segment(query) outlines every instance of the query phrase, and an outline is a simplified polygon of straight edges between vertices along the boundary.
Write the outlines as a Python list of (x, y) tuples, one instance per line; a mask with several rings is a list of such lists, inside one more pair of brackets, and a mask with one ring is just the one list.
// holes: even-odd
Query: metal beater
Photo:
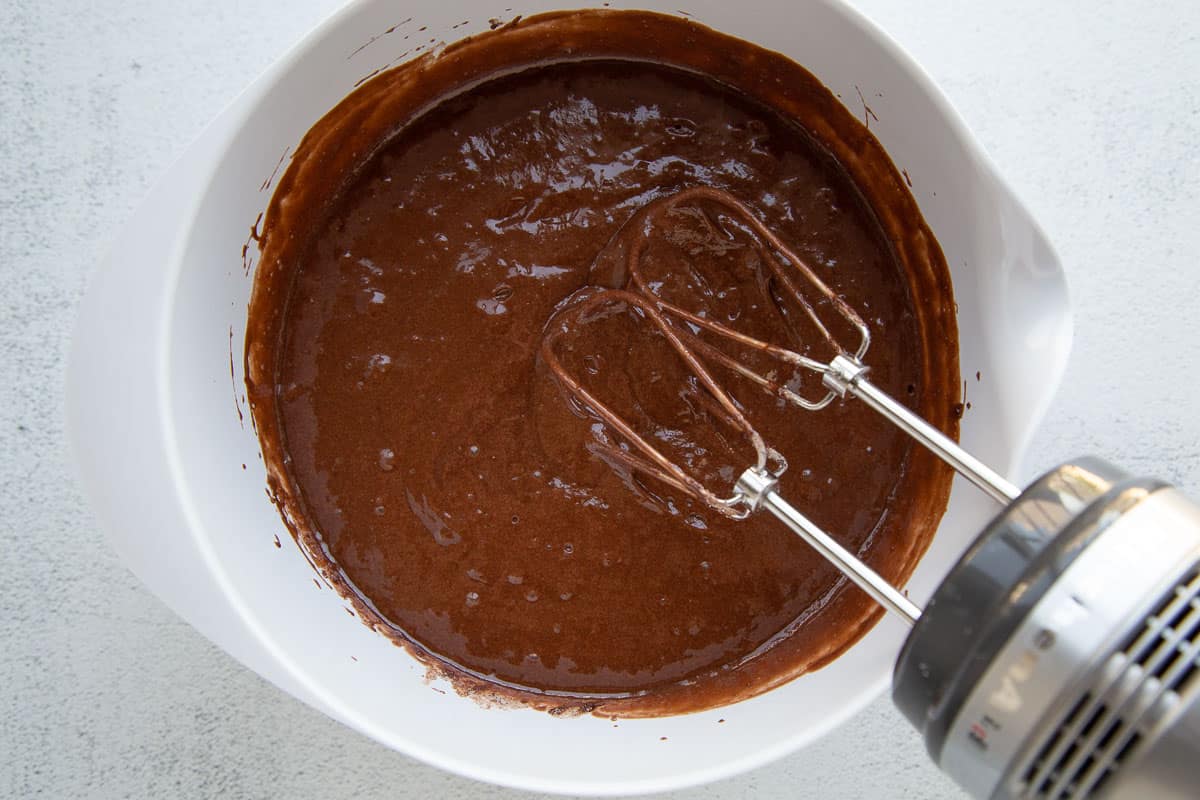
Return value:
[[(562, 308), (547, 327), (540, 353), (558, 382), (588, 412), (612, 428), (628, 446), (606, 445), (606, 456), (691, 495), (724, 516), (740, 519), (765, 508), (880, 604), (913, 626), (894, 669), (893, 700), (922, 734), (936, 764), (980, 798), (1200, 797), (1200, 507), (1161, 481), (1131, 477), (1099, 459), (1086, 458), (1059, 466), (1022, 491), (868, 380), (869, 330), (861, 317), (743, 203), (718, 189), (692, 188), (649, 205), (633, 221), (640, 226), (617, 271), (619, 288), (587, 289)], [(804, 410), (817, 411), (846, 395), (862, 400), (1004, 506), (939, 585), (924, 611), (784, 499), (777, 490), (787, 460), (764, 441), (707, 366), (723, 366)], [(633, 311), (661, 334), (713, 401), (710, 410), (744, 439), (755, 458), (726, 495), (713, 491), (641, 435), (563, 366), (555, 347), (574, 325), (608, 309)], [(712, 229), (731, 237), (698, 206), (719, 207), (724, 221), (752, 238), (762, 269), (791, 300), (834, 355), (826, 362), (752, 337), (658, 296), (642, 272), (641, 255), (654, 231), (653, 214), (700, 213)], [(819, 376), (823, 394), (810, 398), (745, 364), (702, 337), (701, 332)], [(859, 337), (854, 349), (843, 348), (818, 309), (827, 309)]]

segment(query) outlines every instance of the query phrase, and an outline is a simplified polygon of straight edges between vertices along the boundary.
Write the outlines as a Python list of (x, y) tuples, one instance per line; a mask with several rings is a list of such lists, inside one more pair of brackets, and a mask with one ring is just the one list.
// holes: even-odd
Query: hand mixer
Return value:
[[(738, 199), (711, 188), (692, 188), (652, 203), (631, 222), (638, 228), (607, 288), (583, 290), (550, 321), (542, 345), (542, 357), (569, 397), (618, 434), (621, 444), (606, 443), (604, 456), (688, 494), (719, 513), (738, 520), (765, 509), (800, 536), (878, 603), (913, 626), (894, 667), (893, 700), (924, 738), (934, 762), (977, 798), (1194, 798), (1200, 791), (1200, 507), (1160, 480), (1131, 477), (1100, 459), (1084, 458), (1058, 466), (1021, 491), (867, 379), (870, 332), (861, 317)], [(803, 410), (818, 411), (846, 395), (863, 401), (1004, 506), (920, 608), (781, 496), (777, 485), (787, 460), (764, 441), (708, 366), (724, 367)], [(576, 323), (616, 309), (635, 313), (661, 334), (708, 395), (708, 410), (741, 438), (755, 456), (727, 494), (716, 492), (642, 435), (564, 366), (555, 347)], [(700, 214), (708, 228), (731, 239), (730, 226), (753, 241), (760, 269), (834, 355), (826, 361), (751, 336), (659, 296), (642, 272), (641, 255), (654, 232), (654, 215)], [(820, 377), (821, 393), (810, 397), (724, 351), (713, 339)], [(853, 350), (843, 347), (831, 331), (835, 326), (852, 330), (859, 340)], [(713, 222), (703, 205), (719, 209), (720, 222)]]

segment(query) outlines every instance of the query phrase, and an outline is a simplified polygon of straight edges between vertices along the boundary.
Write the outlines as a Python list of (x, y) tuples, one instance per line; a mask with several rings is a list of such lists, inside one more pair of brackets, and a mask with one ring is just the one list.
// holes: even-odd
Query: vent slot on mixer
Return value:
[(1089, 797), (1097, 793), (1137, 749), (1140, 740), (1173, 696), (1186, 692), (1200, 668), (1200, 569), (1195, 568), (1174, 586), (1096, 674), (1096, 683), (1074, 704), (1034, 754), (1016, 787), (1016, 796), (1048, 800)]

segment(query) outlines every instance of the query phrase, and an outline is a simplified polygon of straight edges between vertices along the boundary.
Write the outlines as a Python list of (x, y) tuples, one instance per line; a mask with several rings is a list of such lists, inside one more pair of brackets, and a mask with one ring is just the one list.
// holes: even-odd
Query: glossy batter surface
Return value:
[[(283, 504), (374, 618), (451, 670), (526, 696), (550, 694), (627, 713), (661, 713), (715, 705), (754, 693), (829, 659), (860, 635), (875, 610), (804, 544), (767, 517), (727, 521), (676, 491), (623, 474), (596, 454), (594, 421), (572, 409), (536, 359), (543, 328), (558, 302), (589, 282), (592, 263), (618, 245), (621, 226), (647, 202), (695, 184), (727, 190), (754, 209), (870, 321), (874, 382), (899, 397), (944, 403), (947, 393), (920, 356), (926, 346), (904, 264), (849, 174), (797, 121), (717, 81), (661, 64), (607, 58), (529, 67), (448, 98), (385, 141), (343, 186), (290, 264), (291, 283), (273, 304), (273, 427), (286, 481)], [(944, 478), (926, 467), (913, 473), (910, 442), (857, 403), (838, 404), (814, 417), (725, 376), (756, 426), (792, 465), (782, 483), (785, 496), (886, 572), (906, 574), (931, 531), (928, 509), (944, 507)], [(633, 391), (630, 409), (684, 453), (707, 452), (709, 476), (733, 475), (739, 451), (711, 446), (710, 419), (668, 354), (626, 320), (572, 341), (574, 363), (614, 396)], [(769, 312), (771, 287), (755, 287), (752, 252), (721, 246), (699, 216), (683, 214), (663, 223), (651, 270), (711, 312), (775, 337), (790, 335)]]

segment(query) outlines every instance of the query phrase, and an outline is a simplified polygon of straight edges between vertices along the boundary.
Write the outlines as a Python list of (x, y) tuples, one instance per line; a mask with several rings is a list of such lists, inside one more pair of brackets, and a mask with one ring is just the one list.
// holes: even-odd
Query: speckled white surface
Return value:
[[(5, 797), (356, 797), (518, 798), (522, 795), (446, 775), (382, 748), (292, 700), (237, 665), (162, 607), (120, 566), (93, 524), (74, 483), (63, 440), (62, 373), (73, 313), (91, 267), (152, 182), (211, 117), (262, 68), (337, 5), (337, 0), (5, 1), (0, 6), (0, 530), (4, 586), (0, 599), (0, 793)], [(1200, 12), (1192, 0), (1104, 2), (858, 0), (858, 6), (899, 40), (942, 86), (1050, 235), (1065, 263), (1078, 312), (1075, 349), (1063, 388), (1028, 458), (1026, 476), (1073, 454), (1093, 452), (1200, 492), (1200, 344), (1195, 319), (1200, 307)], [(884, 698), (820, 744), (748, 775), (670, 797), (960, 797), (960, 793), (926, 762), (923, 747)]]

